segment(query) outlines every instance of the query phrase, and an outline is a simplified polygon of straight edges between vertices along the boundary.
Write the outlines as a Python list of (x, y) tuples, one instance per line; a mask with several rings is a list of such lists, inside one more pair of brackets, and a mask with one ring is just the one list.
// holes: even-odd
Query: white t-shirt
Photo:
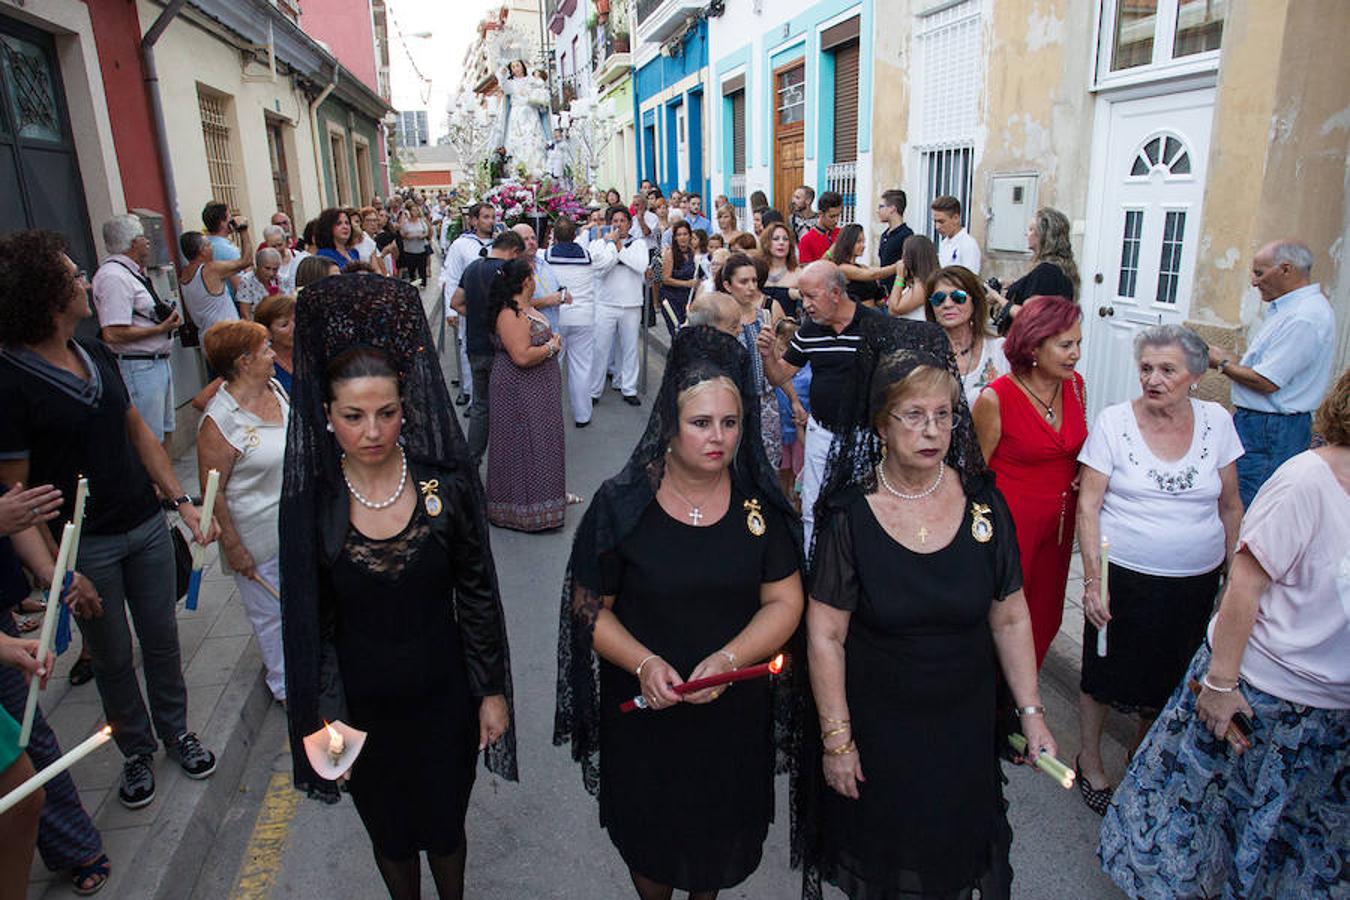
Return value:
[(1191, 399), (1194, 422), (1191, 444), (1183, 458), (1169, 462), (1159, 460), (1147, 446), (1129, 401), (1102, 409), (1078, 458), (1080, 462), (1109, 477), (1100, 517), (1101, 536), (1110, 542), (1109, 560), (1137, 572), (1162, 577), (1183, 577), (1208, 573), (1225, 561), (1225, 533), (1217, 511), (1221, 487), (1220, 470), (1244, 454), (1243, 448), (1229, 413), (1217, 403)]
[[(1326, 709), (1350, 709), (1350, 580), (1345, 577), (1350, 568), (1350, 498), (1329, 466), (1315, 451), (1305, 451), (1285, 462), (1260, 489), (1244, 519), (1238, 545), (1249, 550), (1272, 580), (1260, 598), (1257, 615), (1241, 664), (1241, 677), (1256, 687), (1287, 701)], [(1214, 622), (1208, 634), (1213, 641)]]
[(1010, 366), (1003, 352), (1004, 338), (985, 335), (981, 343), (981, 355), (979, 361), (967, 374), (962, 376), (963, 387), (968, 406), (972, 408), (981, 392), (997, 378), (1010, 372)]
[(950, 238), (944, 237), (940, 238), (938, 252), (940, 262), (942, 266), (961, 265), (978, 275), (981, 264), (981, 251), (978, 243), (966, 229), (962, 228)]
[(376, 242), (372, 236), (367, 233), (363, 233), (363, 238), (356, 248), (361, 262), (370, 262), (371, 258), (379, 252)]

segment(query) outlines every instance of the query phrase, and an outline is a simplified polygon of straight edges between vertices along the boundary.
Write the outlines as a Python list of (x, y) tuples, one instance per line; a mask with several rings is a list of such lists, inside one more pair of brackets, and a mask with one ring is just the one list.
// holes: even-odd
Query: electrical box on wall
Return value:
[(1038, 174), (1000, 174), (991, 176), (990, 183), (989, 218), (986, 241), (987, 250), (1029, 253), (1026, 241), (1026, 229), (1037, 208), (1037, 194)]

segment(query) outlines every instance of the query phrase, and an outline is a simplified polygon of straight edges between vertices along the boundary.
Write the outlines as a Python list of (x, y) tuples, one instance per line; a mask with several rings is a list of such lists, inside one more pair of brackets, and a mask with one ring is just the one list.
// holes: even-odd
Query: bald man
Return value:
[(558, 334), (560, 306), (569, 301), (566, 293), (562, 290), (556, 275), (540, 251), (538, 238), (533, 227), (525, 223), (518, 223), (510, 229), (520, 235), (525, 243), (525, 250), (519, 258), (529, 261), (534, 272), (535, 284), (532, 306), (544, 315), (554, 333)]
[(702, 293), (691, 301), (687, 311), (685, 327), (710, 326), (739, 339), (741, 310), (736, 300), (728, 294), (719, 292)]

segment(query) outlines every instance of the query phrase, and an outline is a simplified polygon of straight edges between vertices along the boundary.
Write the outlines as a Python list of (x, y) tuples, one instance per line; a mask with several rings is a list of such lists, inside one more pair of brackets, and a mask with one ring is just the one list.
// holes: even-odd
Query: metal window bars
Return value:
[(232, 213), (238, 211), (237, 194), (230, 148), (230, 128), (226, 114), (224, 98), (199, 91), (199, 106), (212, 198), (225, 204)]

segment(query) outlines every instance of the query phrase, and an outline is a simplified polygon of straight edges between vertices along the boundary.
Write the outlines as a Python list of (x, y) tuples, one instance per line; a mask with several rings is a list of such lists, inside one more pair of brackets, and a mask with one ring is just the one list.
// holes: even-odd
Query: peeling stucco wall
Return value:
[[(865, 209), (874, 210), (882, 192), (894, 188), (904, 189), (912, 202), (917, 202), (917, 193), (907, 177), (911, 175), (906, 164), (907, 133), (912, 95), (910, 69), (912, 63), (914, 15), (909, 3), (898, 0), (884, 0), (876, 5), (874, 40), (873, 82), (872, 201)], [(914, 213), (906, 217), (915, 221)]]

